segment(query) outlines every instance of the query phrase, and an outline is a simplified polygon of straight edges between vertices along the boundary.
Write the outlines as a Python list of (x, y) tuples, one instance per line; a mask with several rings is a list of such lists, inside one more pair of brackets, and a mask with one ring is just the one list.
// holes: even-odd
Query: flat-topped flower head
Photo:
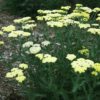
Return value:
[[(42, 63), (55, 63), (57, 60), (57, 58), (50, 55), (50, 56), (45, 57), (42, 59)], [(44, 54), (44, 56), (45, 56), (45, 55)]]
[(95, 71), (100, 73), (100, 63), (95, 63), (93, 67), (95, 70)]
[(0, 35), (3, 35), (4, 34), (3, 31), (0, 31)]
[(84, 5), (80, 4), (76, 4), (76, 7), (82, 7)]
[(13, 78), (15, 75), (13, 73), (9, 72), (8, 72), (5, 77), (8, 78)]
[(17, 29), (16, 28), (14, 25), (10, 25), (6, 27), (2, 27), (2, 30), (5, 32), (11, 32)]
[(28, 37), (32, 34), (29, 32), (23, 32), (22, 36), (24, 37)]
[(44, 40), (46, 41), (44, 41), (41, 43), (43, 46), (47, 46), (50, 45), (50, 41)]
[(62, 6), (61, 9), (64, 10), (68, 10), (72, 7), (70, 6)]
[(57, 57), (51, 56), (50, 54), (46, 54), (41, 53), (34, 55), (42, 61), (42, 63), (55, 63), (57, 61)]
[(31, 47), (30, 48), (29, 50), (31, 54), (35, 54), (41, 51), (41, 49), (40, 44), (35, 44)]
[(39, 58), (41, 61), (43, 59), (44, 55), (43, 53), (38, 53), (40, 54), (36, 54), (35, 57)]
[(22, 83), (26, 78), (26, 76), (22, 75), (24, 76), (17, 76), (15, 79), (20, 83)]
[(35, 27), (36, 27), (36, 24), (27, 24), (25, 25), (24, 26), (23, 24), (22, 29), (31, 30)]
[(90, 24), (85, 24), (82, 23), (78, 24), (78, 25), (80, 29), (85, 29), (90, 27)]
[(98, 72), (94, 71), (91, 72), (91, 73), (93, 76), (97, 76), (98, 74)]
[(32, 46), (33, 46), (33, 41), (29, 41), (25, 42), (22, 46), (24, 48), (28, 48)]
[(76, 55), (72, 54), (67, 54), (66, 59), (70, 60), (71, 61), (75, 59), (76, 57)]
[(7, 35), (9, 36), (7, 37), (11, 37), (14, 38), (19, 36), (24, 37), (28, 37), (32, 34), (30, 32), (26, 32), (21, 30), (16, 30), (18, 31), (13, 31)]
[(96, 34), (100, 35), (100, 29), (98, 28), (88, 28), (90, 29), (86, 30), (92, 34)]
[(15, 18), (14, 23), (19, 24), (25, 23), (31, 20), (31, 17), (26, 17), (22, 18), (16, 19)]
[(24, 63), (20, 63), (22, 64), (19, 64), (19, 68), (26, 69), (28, 68), (28, 65)]
[(93, 9), (93, 12), (100, 12), (100, 8), (98, 7), (97, 7)]
[(94, 63), (92, 60), (81, 58), (77, 59), (77, 60), (72, 62), (71, 65), (75, 72), (82, 73), (83, 73), (89, 68), (93, 68), (91, 67), (95, 64)]
[(0, 41), (0, 46), (4, 45), (4, 41)]

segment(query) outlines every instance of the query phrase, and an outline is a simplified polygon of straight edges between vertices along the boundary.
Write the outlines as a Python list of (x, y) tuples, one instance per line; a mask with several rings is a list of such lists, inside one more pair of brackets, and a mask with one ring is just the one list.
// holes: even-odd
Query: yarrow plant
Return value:
[[(39, 16), (37, 16), (37, 24), (31, 17), (27, 17), (16, 19), (12, 25), (2, 27), (0, 32), (0, 36), (1, 36), (5, 39), (0, 41), (0, 46), (1, 50), (0, 61), (4, 66), (8, 68), (9, 72), (6, 73), (5, 77), (10, 81), (17, 82), (20, 86), (21, 93), (29, 100), (99, 100), (100, 94), (99, 96), (100, 88), (99, 84), (100, 82), (100, 44), (100, 20), (99, 22), (100, 13), (99, 15), (100, 8), (96, 8), (92, 9), (87, 7), (85, 7), (81, 4), (77, 4), (75, 8), (72, 13), (68, 13), (71, 7), (69, 6), (64, 6), (60, 8), (62, 9), (56, 10), (38, 10)], [(5, 55), (5, 52), (8, 52), (7, 58)]]

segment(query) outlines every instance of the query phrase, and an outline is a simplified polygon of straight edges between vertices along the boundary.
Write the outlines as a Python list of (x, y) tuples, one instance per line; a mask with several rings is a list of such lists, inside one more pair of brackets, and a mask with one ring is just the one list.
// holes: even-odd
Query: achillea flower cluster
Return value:
[(21, 30), (16, 30), (18, 31), (12, 31), (12, 32), (8, 34), (8, 37), (14, 38), (20, 36), (24, 37), (28, 37), (32, 34), (30, 32), (26, 32)]
[(33, 46), (33, 42), (32, 41), (28, 41), (26, 42), (21, 46), (24, 48), (28, 48), (32, 46)]
[(81, 58), (77, 59), (77, 60), (72, 62), (71, 65), (75, 72), (77, 72), (81, 74), (82, 73), (86, 72), (88, 68), (92, 68), (94, 64), (95, 63), (91, 60), (82, 58)]
[(2, 27), (2, 30), (5, 32), (11, 32), (17, 29), (16, 28), (14, 25), (10, 25), (6, 27)]
[(6, 77), (9, 78), (13, 78), (20, 83), (23, 83), (21, 82), (25, 81), (26, 77), (27, 76), (25, 76), (23, 71), (28, 68), (28, 65), (24, 63), (20, 64), (19, 63), (19, 68), (12, 68), (11, 71), (6, 74)]
[(90, 29), (86, 30), (92, 34), (96, 34), (100, 35), (100, 29), (94, 28), (88, 28)]
[(30, 47), (29, 51), (31, 54), (35, 54), (41, 51), (41, 49), (40, 44), (35, 44), (31, 47)]
[(0, 41), (0, 46), (4, 45), (4, 41)]
[(76, 55), (72, 54), (67, 54), (66, 59), (70, 60), (71, 61), (75, 59), (76, 57)]
[(57, 60), (57, 58), (50, 55), (51, 54), (45, 54), (42, 53), (34, 55), (42, 61), (42, 63), (55, 63)]

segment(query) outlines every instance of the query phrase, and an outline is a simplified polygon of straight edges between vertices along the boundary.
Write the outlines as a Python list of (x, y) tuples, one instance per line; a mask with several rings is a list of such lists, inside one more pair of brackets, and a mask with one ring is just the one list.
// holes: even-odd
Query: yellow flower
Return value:
[(31, 35), (31, 33), (27, 32), (23, 32), (22, 36), (27, 37)]
[(44, 18), (42, 16), (38, 16), (36, 17), (38, 21), (39, 19), (41, 22)]
[(5, 32), (10, 32), (15, 30), (17, 28), (15, 27), (16, 26), (10, 25), (6, 27), (2, 27), (2, 30)]
[(0, 31), (0, 35), (3, 35), (3, 33), (4, 32)]
[(97, 76), (99, 74), (95, 71), (93, 71), (90, 73), (94, 76)]
[(28, 65), (24, 63), (20, 63), (22, 64), (19, 64), (19, 68), (26, 69), (28, 68)]
[(100, 8), (97, 7), (93, 9), (93, 12), (99, 12), (100, 10)]
[(62, 6), (61, 9), (64, 10), (68, 10), (72, 7), (70, 6)]
[(96, 20), (99, 21), (100, 21), (100, 17), (97, 17)]
[(31, 54), (35, 54), (39, 52), (40, 52), (41, 49), (40, 44), (34, 44), (29, 50)]
[(95, 70), (95, 71), (100, 72), (100, 63), (95, 63), (93, 67)]
[(51, 21), (47, 22), (47, 25), (51, 27), (56, 27), (54, 26), (59, 27), (63, 27), (65, 25), (61, 22), (56, 22), (58, 21), (54, 22), (56, 21)]
[(18, 31), (13, 31), (7, 35), (9, 36), (7, 37), (13, 37), (14, 38), (15, 37), (22, 36), (26, 37), (31, 35), (31, 33), (22, 31), (23, 30), (16, 30)]
[(94, 28), (89, 28), (87, 31), (93, 34), (97, 34), (100, 35), (100, 29)]
[(49, 57), (45, 57), (42, 59), (42, 63), (54, 63), (58, 60), (57, 59), (56, 57), (48, 56)]
[(43, 46), (48, 46), (50, 43), (51, 42), (46, 40), (41, 43)]
[(75, 59), (77, 57), (73, 54), (67, 54), (66, 59), (70, 60), (71, 61)]
[(80, 7), (80, 9), (88, 13), (91, 13), (92, 11), (93, 10), (88, 7)]
[(86, 48), (84, 48), (78, 51), (78, 52), (83, 55), (88, 56), (89, 56), (89, 50)]
[(15, 76), (10, 72), (6, 73), (6, 76), (4, 77), (9, 78), (13, 78)]
[(0, 41), (0, 46), (3, 45), (4, 45), (4, 41)]
[(95, 64), (94, 63), (92, 60), (81, 58), (77, 59), (77, 60), (72, 62), (71, 65), (75, 72), (82, 73), (83, 73), (89, 68), (93, 68), (91, 67)]
[(17, 19), (16, 20), (15, 18), (14, 23), (18, 24), (25, 23), (31, 20), (31, 17), (25, 17), (23, 18), (19, 19), (21, 18)]
[(24, 48), (28, 47), (26, 48), (28, 48), (32, 46), (33, 46), (33, 42), (32, 41), (28, 41), (26, 42), (21, 46)]
[(21, 36), (24, 32), (25, 31), (18, 30), (17, 31), (13, 31), (7, 35), (9, 36), (7, 37), (16, 37)]
[(36, 24), (27, 24), (23, 26), (22, 25), (22, 29), (30, 30), (34, 28), (35, 26), (36, 28)]
[(79, 26), (81, 30), (82, 28), (85, 29), (90, 27), (90, 24), (86, 24), (80, 23)]
[(35, 57), (40, 58), (38, 59), (42, 60), (44, 56), (43, 53), (38, 53), (40, 54), (36, 54)]
[(76, 4), (76, 7), (82, 7), (84, 5), (80, 4)]
[(27, 78), (24, 76), (19, 76), (15, 78), (19, 83), (21, 83)]
[(57, 58), (50, 55), (51, 54), (47, 54), (39, 53), (41, 54), (37, 54), (36, 57), (40, 59), (41, 61), (42, 59), (42, 63), (55, 63), (57, 60)]

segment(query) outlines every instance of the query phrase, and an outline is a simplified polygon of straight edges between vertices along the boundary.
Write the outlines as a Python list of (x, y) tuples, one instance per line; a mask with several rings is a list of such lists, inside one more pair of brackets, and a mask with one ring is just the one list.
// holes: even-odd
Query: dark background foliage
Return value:
[(6, 10), (12, 12), (14, 14), (19, 14), (24, 16), (25, 15), (33, 15), (35, 16), (38, 9), (54, 9), (58, 8), (63, 5), (68, 5), (72, 4), (72, 6), (75, 2), (76, 1), (76, 3), (78, 2), (83, 4), (85, 5), (93, 8), (94, 7), (100, 7), (100, 0), (5, 0), (1, 0), (3, 1), (2, 4), (0, 8), (4, 10)]

